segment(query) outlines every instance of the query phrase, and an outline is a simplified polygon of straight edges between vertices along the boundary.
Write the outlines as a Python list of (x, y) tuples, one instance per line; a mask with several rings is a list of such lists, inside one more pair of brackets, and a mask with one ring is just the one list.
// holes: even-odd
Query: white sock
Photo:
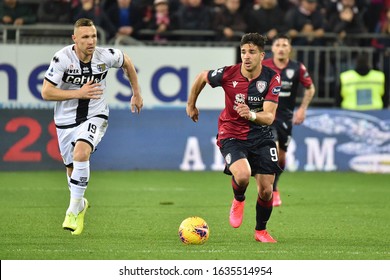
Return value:
[(71, 190), (69, 207), (67, 211), (67, 215), (71, 212), (76, 215), (84, 209), (84, 199), (83, 199), (88, 183), (90, 174), (89, 161), (82, 162), (74, 161), (73, 164), (73, 171), (71, 176), (70, 183)]

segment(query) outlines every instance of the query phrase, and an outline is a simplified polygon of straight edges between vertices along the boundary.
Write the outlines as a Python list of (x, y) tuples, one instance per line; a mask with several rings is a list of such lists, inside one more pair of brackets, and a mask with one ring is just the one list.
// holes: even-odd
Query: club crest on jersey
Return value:
[(245, 95), (241, 93), (239, 93), (235, 95), (235, 104), (245, 104)]
[(97, 67), (98, 71), (103, 72), (106, 70), (106, 65), (104, 64), (98, 64)]
[(256, 87), (259, 92), (262, 93), (263, 93), (267, 86), (267, 82), (263, 81), (257, 81), (256, 83)]
[(294, 70), (292, 69), (286, 69), (286, 75), (288, 79), (292, 79), (294, 75)]

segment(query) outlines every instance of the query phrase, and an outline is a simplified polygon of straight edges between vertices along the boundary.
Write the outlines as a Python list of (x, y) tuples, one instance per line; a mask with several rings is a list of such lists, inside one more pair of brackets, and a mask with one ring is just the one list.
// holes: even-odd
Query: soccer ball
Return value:
[(187, 218), (183, 220), (179, 227), (179, 231), (178, 232), (180, 239), (184, 244), (199, 245), (203, 244), (204, 243), (208, 240), (209, 236), (209, 228), (205, 220), (199, 217), (195, 216)]

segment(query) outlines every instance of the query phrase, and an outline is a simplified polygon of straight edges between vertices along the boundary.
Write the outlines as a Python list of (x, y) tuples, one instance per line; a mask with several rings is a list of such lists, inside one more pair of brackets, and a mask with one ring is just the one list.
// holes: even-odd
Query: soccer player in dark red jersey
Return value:
[[(292, 48), (290, 36), (280, 35), (274, 38), (272, 45), (273, 58), (264, 59), (262, 63), (263, 65), (271, 68), (275, 71), (280, 74), (282, 87), (279, 96), (279, 102), (274, 123), (272, 125), (273, 135), (278, 147), (279, 166), (283, 169), (285, 168), (286, 156), (287, 149), (292, 135), (292, 129), (293, 125), (300, 125), (305, 119), (306, 115), (306, 111), (315, 93), (315, 88), (312, 80), (305, 66), (300, 62), (290, 59)], [(282, 202), (280, 196), (278, 187), (278, 183), (281, 173), (277, 173), (275, 179), (273, 189), (273, 206), (280, 206)], [(294, 113), (300, 83), (304, 88), (304, 92), (302, 102)]]
[(278, 97), (281, 86), (280, 75), (273, 70), (261, 65), (265, 55), (264, 49), (266, 38), (257, 33), (247, 33), (242, 38), (240, 44), (242, 62), (235, 65), (223, 67), (215, 70), (203, 71), (197, 76), (192, 86), (186, 109), (187, 114), (194, 122), (198, 122), (199, 114), (196, 102), (200, 93), (207, 83), (212, 87), (222, 86), (225, 93), (225, 107), (219, 116), (217, 142), (226, 164), (225, 173), (233, 177), (231, 181), (234, 195), (229, 220), (232, 227), (237, 228), (242, 224), (245, 201), (245, 193), (251, 177), (255, 177), (258, 192), (256, 208), (256, 216), (255, 239), (261, 242), (277, 242), (266, 230), (266, 225), (271, 215), (273, 205), (272, 201), (273, 195), (272, 191), (275, 174), (281, 171), (278, 161), (276, 144), (273, 139), (270, 126), (274, 120), (278, 104)]

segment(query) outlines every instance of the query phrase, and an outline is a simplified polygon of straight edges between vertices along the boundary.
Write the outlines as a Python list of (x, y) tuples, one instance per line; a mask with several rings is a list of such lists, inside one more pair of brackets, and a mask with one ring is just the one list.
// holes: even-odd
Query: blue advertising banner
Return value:
[[(111, 110), (108, 129), (106, 134), (91, 159), (91, 167), (96, 170), (128, 170), (147, 169), (151, 170), (220, 171), (224, 169), (224, 161), (215, 142), (219, 110), (201, 110), (199, 122), (195, 123), (186, 116), (185, 108), (161, 108), (142, 111), (139, 115), (133, 114), (128, 110)], [(310, 109), (304, 124), (294, 127), (287, 157), (286, 171), (346, 171), (390, 173), (390, 110), (357, 112), (332, 109)], [(0, 170), (21, 170), (64, 169), (58, 149), (52, 110), (13, 109), (15, 110), (2, 109), (0, 113)]]
[[(137, 71), (140, 86), (143, 93), (144, 103), (147, 109), (162, 107), (185, 107), (189, 90), (192, 82), (196, 77), (198, 73), (206, 69), (216, 69), (225, 65), (235, 64), (236, 58), (236, 48), (230, 47), (187, 47), (131, 46), (120, 46), (121, 50), (128, 54), (132, 60)], [(0, 55), (0, 109), (19, 109), (23, 108), (36, 109), (53, 108), (55, 103), (42, 100), (41, 91), (44, 75), (54, 54), (65, 46), (49, 45), (14, 45), (2, 44)], [(105, 98), (111, 108), (124, 109), (128, 106), (132, 93), (129, 83), (121, 69), (111, 69), (107, 75), (107, 83), (108, 87), (105, 91)], [(224, 104), (220, 96), (224, 94), (222, 88), (213, 89), (208, 85), (203, 91), (207, 98), (202, 96), (198, 101), (199, 108), (216, 109), (223, 108)]]
[(289, 148), (288, 155), (287, 170), (322, 171), (351, 171), (381, 173), (390, 173), (390, 110), (364, 111), (351, 111), (331, 109), (317, 109), (315, 110), (309, 110), (305, 122), (301, 125), (293, 127), (293, 140)]
[(217, 119), (219, 112), (206, 110), (201, 112), (200, 122), (195, 123), (187, 116), (184, 108), (182, 109), (143, 110), (140, 115), (135, 115), (126, 110), (114, 111), (110, 114), (109, 127), (107, 133), (99, 146), (94, 158), (94, 166), (98, 169), (118, 169), (122, 170), (133, 169), (148, 169), (215, 170), (215, 160), (213, 154), (217, 153), (220, 166), (224, 168), (223, 158), (219, 155), (219, 151), (215, 143), (215, 138), (217, 131)]

